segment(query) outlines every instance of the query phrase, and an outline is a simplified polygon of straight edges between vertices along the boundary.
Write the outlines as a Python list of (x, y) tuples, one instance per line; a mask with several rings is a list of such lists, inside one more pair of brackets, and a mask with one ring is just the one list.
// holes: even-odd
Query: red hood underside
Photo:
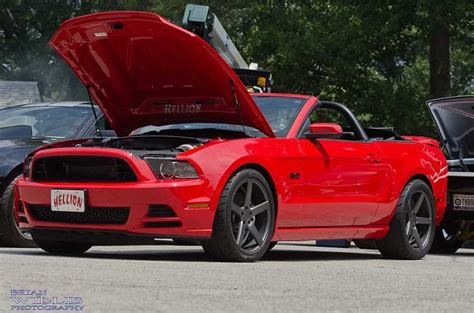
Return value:
[(108, 12), (87, 15), (65, 21), (49, 43), (71, 67), (82, 82), (89, 90), (92, 97), (102, 109), (109, 122), (119, 135), (127, 135), (135, 129), (149, 125), (162, 125), (197, 122), (209, 123), (242, 124), (258, 129), (268, 136), (274, 136), (270, 126), (254, 101), (236, 74), (211, 46), (197, 36), (167, 21), (156, 14), (141, 12)]

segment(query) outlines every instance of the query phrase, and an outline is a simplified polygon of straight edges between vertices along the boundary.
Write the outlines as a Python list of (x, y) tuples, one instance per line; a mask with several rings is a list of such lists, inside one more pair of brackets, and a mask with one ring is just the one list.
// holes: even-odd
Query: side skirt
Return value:
[(380, 226), (336, 227), (304, 227), (300, 228), (296, 227), (286, 228), (278, 228), (276, 231), (272, 241), (296, 241), (315, 240), (338, 239), (381, 239), (389, 232), (389, 225), (385, 226)]

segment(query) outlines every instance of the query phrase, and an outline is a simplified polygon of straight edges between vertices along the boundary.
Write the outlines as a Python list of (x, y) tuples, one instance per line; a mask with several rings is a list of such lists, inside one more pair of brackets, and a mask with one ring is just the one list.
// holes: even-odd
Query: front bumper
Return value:
[(145, 245), (164, 244), (159, 238), (168, 238), (168, 236), (162, 236), (143, 234), (132, 234), (127, 232), (117, 231), (90, 230), (74, 229), (54, 229), (50, 228), (46, 229), (38, 228), (30, 230), (34, 237), (43, 240), (55, 240), (64, 241), (85, 243), (93, 245)]
[[(143, 235), (155, 237), (176, 238), (194, 238), (205, 239), (211, 236), (214, 213), (210, 206), (212, 189), (206, 179), (200, 179), (183, 181), (157, 182), (111, 183), (39, 183), (28, 180), (20, 179), (18, 183), (22, 212), (25, 218), (20, 219), (20, 228), (31, 230), (34, 236), (39, 231), (61, 229), (67, 237), (73, 233), (65, 231), (95, 231), (116, 232), (134, 237), (134, 235)], [(87, 204), (86, 211), (96, 208), (129, 208), (128, 218), (124, 224), (111, 224), (77, 223), (42, 220), (33, 214), (29, 207), (38, 206), (50, 206), (51, 200), (51, 189), (78, 189), (86, 191)], [(170, 207), (176, 216), (150, 217), (150, 206), (157, 206), (157, 205)], [(125, 245), (129, 240), (124, 240)]]

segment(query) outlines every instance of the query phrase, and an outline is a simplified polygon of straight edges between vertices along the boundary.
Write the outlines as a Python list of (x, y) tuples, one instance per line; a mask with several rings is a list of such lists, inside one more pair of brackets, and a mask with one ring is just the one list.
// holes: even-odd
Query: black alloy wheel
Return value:
[(260, 259), (269, 247), (271, 238), (273, 234), (275, 217), (274, 202), (270, 186), (264, 177), (257, 171), (250, 169), (246, 169), (237, 173), (230, 179), (221, 195), (221, 200), (218, 207), (214, 223), (213, 232), (211, 240), (203, 243), (203, 247), (207, 254), (218, 260), (229, 261), (254, 261)]
[(388, 258), (403, 259), (419, 259), (427, 254), (433, 242), (435, 229), (435, 211), (434, 198), (431, 190), (427, 184), (421, 180), (416, 179), (409, 182), (405, 187), (401, 195), (394, 215), (390, 224), (390, 229), (385, 238), (376, 241), (377, 247), (383, 256)]
[(232, 203), (232, 217), (231, 215), (232, 230), (235, 242), (239, 248), (247, 253), (251, 253), (261, 248), (266, 239), (269, 237), (269, 233), (271, 220), (271, 207), (268, 195), (265, 193), (263, 185), (257, 179), (248, 179), (241, 183), (239, 187), (233, 196)]
[(406, 212), (406, 218), (405, 216), (406, 223), (405, 230), (406, 228), (406, 233), (409, 243), (414, 249), (419, 250), (425, 249), (432, 235), (432, 229), (433, 220), (431, 204), (430, 205), (428, 196), (423, 190), (418, 190), (417, 192), (413, 193), (409, 202), (409, 206)]

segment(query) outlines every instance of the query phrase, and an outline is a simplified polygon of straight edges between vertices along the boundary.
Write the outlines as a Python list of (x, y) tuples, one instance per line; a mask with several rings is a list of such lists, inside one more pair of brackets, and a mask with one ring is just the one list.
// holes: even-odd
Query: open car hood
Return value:
[(438, 99), (429, 101), (428, 105), (433, 116), (441, 136), (445, 144), (450, 159), (458, 159), (460, 150), (462, 146), (464, 158), (474, 158), (474, 96), (461, 96), (459, 97), (454, 97)]
[(91, 14), (71, 19), (64, 22), (49, 43), (69, 65), (89, 91), (92, 97), (102, 109), (110, 124), (119, 135), (123, 136), (138, 128), (149, 125), (157, 126), (171, 124), (198, 122), (208, 123), (243, 124), (257, 129), (268, 136), (273, 137), (272, 129), (241, 81), (231, 68), (208, 43), (197, 36), (173, 24), (153, 13), (121, 11)]

